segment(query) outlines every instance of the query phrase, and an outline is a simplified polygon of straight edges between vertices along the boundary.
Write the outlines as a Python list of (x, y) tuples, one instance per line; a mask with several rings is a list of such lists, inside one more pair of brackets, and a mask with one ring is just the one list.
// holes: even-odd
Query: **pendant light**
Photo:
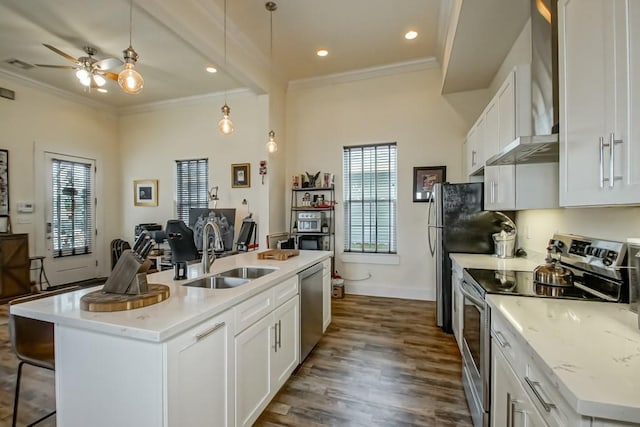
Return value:
[[(230, 113), (230, 109), (227, 103), (227, 92), (225, 88), (225, 103), (221, 109), (223, 117), (218, 123), (219, 130), (222, 134), (227, 135), (231, 134), (234, 130), (234, 126), (233, 123), (229, 117)], [(226, 64), (227, 66), (227, 0), (224, 0), (224, 62), (225, 70), (227, 69)]]
[(133, 0), (130, 0), (130, 23), (129, 27), (130, 31), (130, 40), (129, 47), (123, 51), (125, 63), (125, 68), (118, 75), (118, 83), (124, 91), (129, 94), (138, 94), (143, 88), (144, 80), (140, 74), (135, 69), (135, 65), (138, 59), (138, 55), (132, 46), (132, 22)]
[[(273, 72), (273, 13), (277, 8), (277, 3), (270, 1), (265, 3), (265, 7), (270, 13), (270, 78), (270, 83), (271, 91), (273, 90), (273, 86), (271, 83)], [(275, 133), (272, 128), (268, 134), (269, 139), (266, 145), (266, 149), (270, 154), (274, 153), (279, 149), (275, 140)], [(272, 97), (272, 93), (269, 94), (270, 98)]]

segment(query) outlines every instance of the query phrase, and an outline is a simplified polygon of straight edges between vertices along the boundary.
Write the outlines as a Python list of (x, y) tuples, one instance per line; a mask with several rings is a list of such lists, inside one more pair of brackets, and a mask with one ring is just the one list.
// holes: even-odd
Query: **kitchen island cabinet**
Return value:
[[(126, 425), (149, 426), (200, 425), (230, 426), (240, 424), (235, 408), (237, 361), (243, 354), (234, 343), (240, 331), (248, 332), (254, 323), (264, 321), (267, 326), (269, 343), (274, 344), (274, 328), (282, 331), (278, 338), (289, 357), (277, 365), (280, 371), (268, 370), (264, 375), (277, 377), (276, 385), (284, 382), (297, 363), (299, 331), (295, 326), (299, 318), (297, 299), (297, 273), (330, 257), (332, 253), (323, 251), (300, 251), (300, 255), (286, 261), (258, 260), (255, 252), (215, 260), (211, 275), (242, 266), (274, 267), (275, 271), (236, 288), (215, 290), (182, 286), (184, 282), (172, 281), (173, 271), (155, 273), (148, 277), (149, 283), (163, 283), (169, 286), (171, 294), (168, 300), (148, 307), (123, 312), (95, 313), (80, 310), (80, 296), (99, 288), (87, 289), (12, 306), (11, 313), (54, 323), (56, 338), (56, 404), (58, 426), (103, 426)], [(266, 292), (272, 295), (271, 305), (264, 314), (251, 318), (248, 311), (240, 311), (244, 303)], [(283, 301), (279, 310), (276, 301)], [(273, 386), (270, 397), (276, 392)]]
[(560, 115), (560, 205), (565, 206), (578, 206), (640, 204), (640, 123), (637, 119), (640, 115), (640, 3), (632, 0), (560, 0), (558, 4)]

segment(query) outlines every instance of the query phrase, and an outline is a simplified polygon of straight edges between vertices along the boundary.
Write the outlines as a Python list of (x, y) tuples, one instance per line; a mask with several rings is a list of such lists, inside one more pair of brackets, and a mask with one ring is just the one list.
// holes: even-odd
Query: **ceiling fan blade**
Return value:
[(102, 75), (107, 78), (111, 79), (115, 81), (118, 81), (118, 74), (111, 72), (103, 71), (105, 72), (101, 72)]
[(78, 62), (78, 60), (70, 55), (60, 50), (55, 47), (48, 44), (43, 43), (44, 46), (56, 53), (62, 56), (72, 62)]
[(119, 67), (123, 65), (123, 61), (122, 61), (117, 58), (112, 57), (110, 58), (106, 58), (102, 60), (97, 61), (93, 66), (99, 68), (100, 70), (104, 70), (113, 69)]
[(39, 67), (53, 68), (64, 69), (74, 69), (77, 68), (73, 66), (61, 65), (57, 65), (39, 64), (33, 64)]

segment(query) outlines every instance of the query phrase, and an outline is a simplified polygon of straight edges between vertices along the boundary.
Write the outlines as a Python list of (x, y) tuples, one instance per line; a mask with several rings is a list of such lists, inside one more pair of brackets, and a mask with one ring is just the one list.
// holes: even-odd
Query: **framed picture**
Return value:
[(243, 163), (239, 164), (232, 164), (231, 166), (232, 184), (232, 188), (243, 188), (250, 187), (250, 163)]
[(134, 206), (158, 206), (158, 180), (134, 180)]
[(435, 183), (445, 182), (446, 178), (446, 166), (431, 166), (427, 167), (413, 167), (413, 202), (432, 202), (432, 190)]
[(7, 216), (9, 215), (9, 197), (8, 166), (8, 150), (2, 148), (0, 151), (0, 217)]

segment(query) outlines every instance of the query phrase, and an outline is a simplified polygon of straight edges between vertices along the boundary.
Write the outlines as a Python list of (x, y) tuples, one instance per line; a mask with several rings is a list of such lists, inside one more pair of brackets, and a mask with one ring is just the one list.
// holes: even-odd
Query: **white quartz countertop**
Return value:
[(167, 284), (170, 288), (170, 297), (165, 301), (143, 308), (114, 312), (89, 312), (80, 309), (80, 298), (85, 294), (102, 288), (96, 287), (76, 291), (11, 306), (11, 313), (18, 315), (72, 327), (147, 341), (162, 342), (175, 335), (295, 275), (299, 272), (330, 257), (333, 253), (326, 251), (300, 251), (300, 254), (285, 261), (269, 260), (258, 260), (256, 251), (217, 259), (212, 266), (209, 276), (237, 267), (251, 266), (276, 268), (276, 271), (236, 288), (224, 289), (208, 289), (183, 286), (194, 278), (178, 281), (173, 280), (173, 269), (148, 275), (148, 283)]
[(499, 258), (493, 255), (483, 254), (451, 253), (450, 258), (462, 268), (473, 268), (486, 269), (505, 270), (532, 271), (538, 266), (544, 263), (544, 255), (537, 253), (529, 252), (527, 257), (517, 258)]
[(526, 342), (530, 353), (539, 366), (543, 367), (546, 374), (576, 412), (583, 415), (638, 423), (640, 419), (640, 332), (636, 314), (629, 310), (629, 305), (624, 304), (496, 295), (487, 295), (487, 299), (494, 312), (499, 311), (503, 316), (522, 336)]

